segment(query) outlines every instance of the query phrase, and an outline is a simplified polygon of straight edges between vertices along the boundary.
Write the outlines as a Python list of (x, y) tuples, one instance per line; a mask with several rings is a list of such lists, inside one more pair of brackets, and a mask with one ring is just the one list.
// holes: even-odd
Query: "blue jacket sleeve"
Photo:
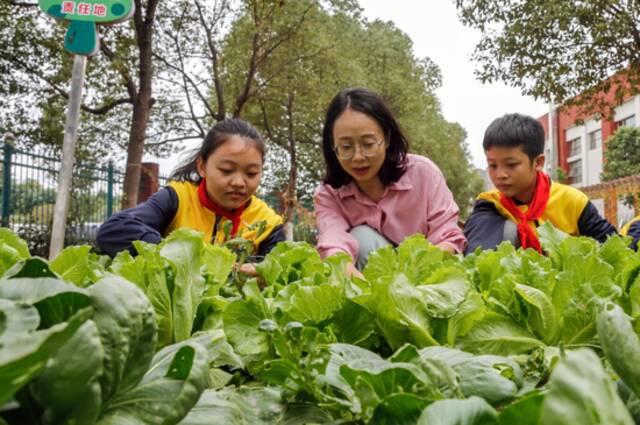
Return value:
[(632, 223), (630, 227), (628, 232), (628, 236), (632, 237), (632, 241), (631, 248), (637, 251), (638, 249), (638, 245), (640, 241), (640, 221), (635, 221), (637, 222)]
[(171, 222), (178, 209), (178, 196), (172, 188), (166, 187), (153, 195), (145, 202), (135, 207), (115, 213), (100, 227), (96, 239), (97, 244), (101, 251), (113, 257), (120, 251), (129, 250), (134, 256), (136, 252), (132, 244), (135, 240), (139, 240), (151, 243), (159, 243), (164, 232)]
[(283, 225), (277, 225), (272, 231), (269, 236), (262, 241), (258, 246), (258, 250), (255, 255), (252, 256), (247, 259), (247, 263), (248, 262), (254, 263), (263, 261), (265, 256), (280, 242), (285, 241), (286, 239)]
[(586, 236), (594, 238), (601, 243), (605, 242), (608, 236), (617, 234), (616, 228), (600, 215), (593, 203), (589, 201), (583, 210), (578, 221), (578, 228), (580, 236)]
[(478, 247), (483, 250), (494, 249), (502, 242), (505, 222), (505, 218), (500, 215), (493, 203), (485, 200), (478, 200), (475, 204), (472, 212), (465, 224), (464, 229), (464, 234), (467, 239), (467, 246), (465, 250), (465, 255), (474, 252)]

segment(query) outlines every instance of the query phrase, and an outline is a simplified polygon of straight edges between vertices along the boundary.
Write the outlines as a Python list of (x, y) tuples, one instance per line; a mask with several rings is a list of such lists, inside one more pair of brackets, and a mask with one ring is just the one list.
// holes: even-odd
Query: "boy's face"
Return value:
[(488, 165), (488, 171), (491, 181), (498, 190), (507, 196), (512, 197), (526, 203), (530, 202), (535, 189), (536, 177), (536, 173), (542, 170), (545, 158), (542, 154), (537, 157), (532, 161), (521, 147), (493, 147), (485, 151)]

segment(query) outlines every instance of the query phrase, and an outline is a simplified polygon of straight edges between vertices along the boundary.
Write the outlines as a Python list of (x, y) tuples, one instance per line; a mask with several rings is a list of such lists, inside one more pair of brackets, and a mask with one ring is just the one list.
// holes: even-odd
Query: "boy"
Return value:
[(624, 236), (630, 236), (632, 239), (631, 248), (637, 251), (638, 249), (638, 244), (640, 241), (640, 216), (637, 216), (626, 224), (621, 230), (620, 233)]
[(466, 252), (473, 252), (476, 248), (493, 249), (504, 240), (510, 240), (516, 247), (533, 248), (542, 253), (536, 230), (537, 226), (547, 221), (568, 234), (590, 236), (601, 242), (605, 241), (608, 236), (617, 233), (615, 228), (599, 215), (598, 211), (585, 194), (575, 188), (554, 182), (542, 171), (544, 163), (544, 131), (540, 123), (532, 117), (516, 114), (508, 114), (493, 121), (485, 132), (483, 144), (488, 164), (488, 173), (496, 189), (479, 195), (464, 229), (468, 242)]

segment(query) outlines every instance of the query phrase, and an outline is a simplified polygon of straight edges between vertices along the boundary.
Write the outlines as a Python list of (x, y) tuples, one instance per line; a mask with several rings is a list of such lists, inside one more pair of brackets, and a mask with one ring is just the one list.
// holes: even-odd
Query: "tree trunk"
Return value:
[(155, 12), (158, 0), (148, 0), (145, 17), (143, 14), (141, 0), (135, 0), (135, 11), (134, 16), (136, 36), (139, 52), (139, 74), (138, 89), (133, 104), (133, 115), (127, 153), (127, 163), (123, 185), (122, 209), (137, 206), (141, 164), (146, 136), (146, 130), (148, 125), (152, 103), (152, 81), (153, 75), (152, 52), (153, 28), (155, 17)]
[(123, 185), (122, 209), (130, 208), (137, 205), (139, 184), (141, 171), (141, 165), (144, 149), (144, 145), (146, 134), (146, 128), (148, 123), (150, 111), (149, 100), (145, 103), (134, 102), (133, 117), (127, 151), (127, 158), (125, 175)]

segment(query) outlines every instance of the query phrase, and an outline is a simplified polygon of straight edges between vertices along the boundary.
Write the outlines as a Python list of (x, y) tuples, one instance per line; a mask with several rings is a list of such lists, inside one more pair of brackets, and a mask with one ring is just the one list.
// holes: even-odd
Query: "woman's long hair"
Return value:
[(346, 173), (340, 164), (334, 150), (333, 130), (335, 122), (345, 110), (349, 109), (363, 113), (375, 120), (382, 129), (388, 146), (386, 152), (385, 159), (378, 175), (382, 183), (386, 186), (400, 179), (406, 168), (406, 156), (409, 149), (409, 144), (391, 112), (379, 95), (367, 89), (357, 88), (342, 91), (335, 96), (329, 105), (326, 115), (323, 131), (323, 152), (325, 160), (326, 172), (323, 181), (335, 188), (348, 184), (353, 178)]

